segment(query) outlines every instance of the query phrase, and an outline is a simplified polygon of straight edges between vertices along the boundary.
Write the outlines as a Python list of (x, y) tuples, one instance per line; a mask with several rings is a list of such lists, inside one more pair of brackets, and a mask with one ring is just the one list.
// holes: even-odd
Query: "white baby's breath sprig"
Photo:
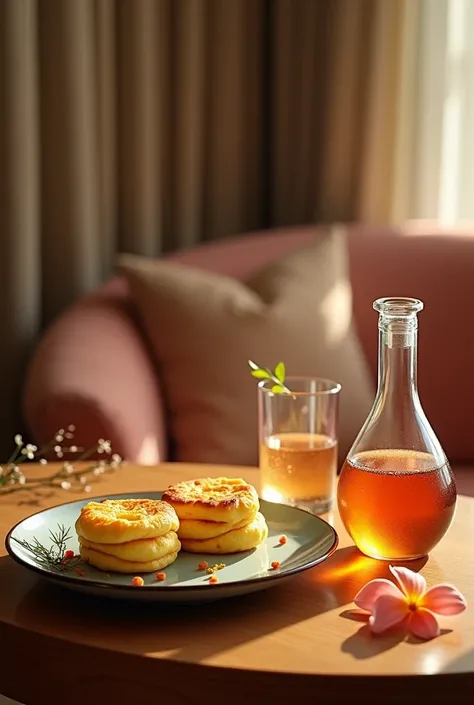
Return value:
[(112, 451), (111, 444), (109, 440), (99, 439), (98, 444), (98, 452), (102, 454), (110, 454)]
[[(0, 496), (23, 490), (37, 490), (44, 487), (50, 487), (71, 490), (90, 492), (92, 488), (88, 481), (88, 477), (98, 478), (107, 472), (115, 470), (123, 463), (121, 456), (113, 452), (111, 441), (101, 438), (91, 447), (86, 449), (72, 443), (68, 445), (74, 438), (75, 426), (69, 424), (66, 429), (62, 428), (57, 431), (50, 442), (40, 448), (31, 443), (25, 443), (21, 434), (15, 434), (14, 439), (15, 447), (8, 461), (0, 466)], [(42, 477), (30, 476), (22, 470), (28, 467), (28, 461), (33, 461), (44, 467), (50, 462), (54, 462), (54, 469), (49, 475)], [(101, 459), (91, 460), (90, 465), (76, 469), (75, 463), (82, 462), (90, 459), (94, 456), (101, 455)], [(62, 461), (58, 470), (58, 460)]]

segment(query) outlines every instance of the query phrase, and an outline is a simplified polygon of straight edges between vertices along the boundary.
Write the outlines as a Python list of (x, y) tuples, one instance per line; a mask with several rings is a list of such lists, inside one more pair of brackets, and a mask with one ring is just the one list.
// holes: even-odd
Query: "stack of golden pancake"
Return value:
[(259, 499), (255, 488), (240, 478), (205, 478), (177, 483), (171, 486), (164, 492), (162, 499), (173, 507), (179, 519), (178, 537), (184, 550), (194, 553), (227, 554), (250, 550), (256, 547), (266, 539), (268, 531), (264, 516), (259, 512)]
[(101, 502), (90, 502), (83, 507), (75, 526), (79, 538), (81, 558), (100, 570), (124, 573), (144, 573), (157, 571), (169, 565), (175, 561), (181, 546), (177, 533), (180, 522), (171, 504), (159, 500), (143, 499), (124, 499), (120, 500), (105, 500)]

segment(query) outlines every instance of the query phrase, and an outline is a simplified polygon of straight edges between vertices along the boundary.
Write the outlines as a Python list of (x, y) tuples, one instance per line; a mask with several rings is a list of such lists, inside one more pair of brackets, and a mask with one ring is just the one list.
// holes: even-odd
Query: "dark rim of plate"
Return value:
[[(73, 500), (52, 506), (34, 513), (17, 522), (7, 533), (5, 539), (5, 547), (11, 558), (21, 565), (47, 579), (62, 584), (70, 580), (74, 583), (89, 588), (97, 588), (115, 591), (137, 591), (136, 587), (132, 585), (119, 585), (105, 581), (87, 580), (78, 576), (73, 578), (67, 574), (57, 574), (27, 562), (14, 552), (11, 545), (12, 535), (21, 524), (35, 516), (42, 514), (62, 506), (72, 505), (78, 503), (101, 500), (105, 497), (111, 499), (122, 497), (139, 497), (145, 494), (162, 494), (161, 490), (147, 492), (117, 493), (109, 495), (100, 495), (82, 500)], [(217, 583), (210, 588), (207, 584), (203, 585), (178, 586), (170, 585), (143, 585), (140, 590), (153, 591), (167, 589), (179, 592), (194, 592), (201, 591), (205, 587), (214, 591), (228, 589), (235, 585), (244, 586), (269, 581), (276, 581), (309, 569), (324, 561), (335, 552), (339, 543), (339, 537), (336, 531), (327, 521), (300, 508), (287, 505), (281, 505), (259, 498), (267, 504), (277, 506), (283, 506), (290, 510), (300, 512), (327, 526), (333, 536), (333, 542), (330, 547), (322, 556), (296, 567), (264, 576), (233, 581), (229, 583)]]

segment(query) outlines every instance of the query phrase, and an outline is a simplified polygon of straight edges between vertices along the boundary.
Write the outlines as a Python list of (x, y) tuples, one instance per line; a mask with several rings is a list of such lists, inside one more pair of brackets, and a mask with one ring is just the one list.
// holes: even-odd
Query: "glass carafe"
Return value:
[(338, 505), (342, 521), (357, 547), (365, 554), (377, 559), (400, 561), (415, 559), (428, 554), (445, 534), (453, 519), (456, 503), (456, 489), (453, 475), (441, 446), (421, 406), (417, 386), (417, 313), (423, 309), (423, 302), (410, 298), (382, 298), (374, 302), (374, 309), (379, 312), (379, 339), (378, 388), (371, 412), (353, 444), (342, 468), (338, 488)]

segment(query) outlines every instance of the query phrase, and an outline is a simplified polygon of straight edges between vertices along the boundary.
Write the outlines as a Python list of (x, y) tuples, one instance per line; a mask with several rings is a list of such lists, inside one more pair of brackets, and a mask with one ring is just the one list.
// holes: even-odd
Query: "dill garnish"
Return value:
[(71, 529), (59, 524), (56, 533), (50, 529), (49, 535), (51, 540), (51, 547), (44, 546), (36, 537), (30, 542), (18, 539), (12, 536), (12, 540), (19, 544), (23, 548), (34, 556), (37, 563), (43, 567), (47, 568), (56, 572), (67, 572), (77, 567), (81, 560), (81, 556), (75, 556), (69, 559), (65, 558), (65, 554), (67, 546), (67, 542), (72, 539)]

